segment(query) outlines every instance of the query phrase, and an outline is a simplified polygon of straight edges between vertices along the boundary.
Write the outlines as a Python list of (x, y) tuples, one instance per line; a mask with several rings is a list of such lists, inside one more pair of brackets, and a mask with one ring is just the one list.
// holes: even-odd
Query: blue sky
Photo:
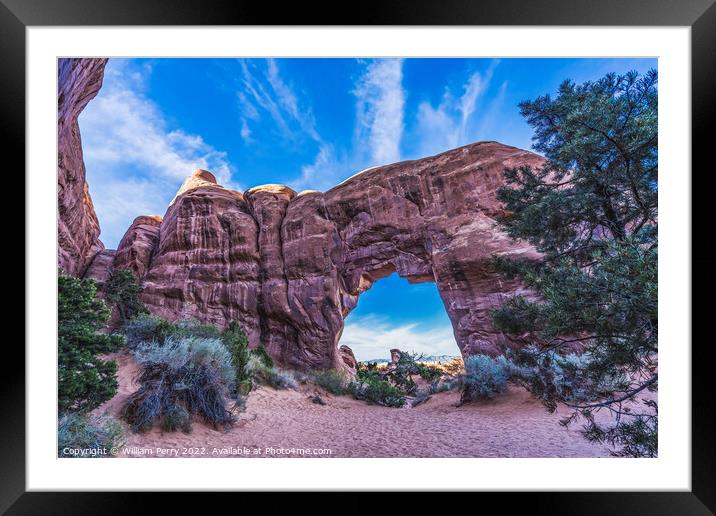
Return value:
[[(213, 171), (221, 184), (240, 190), (267, 183), (285, 183), (297, 190), (309, 189), (326, 190), (359, 171), (372, 166), (427, 156), (474, 141), (491, 140), (530, 149), (532, 131), (519, 114), (517, 102), (553, 92), (565, 78), (578, 82), (596, 79), (608, 72), (645, 71), (658, 65), (654, 59), (298, 59), (111, 59), (107, 66), (103, 87), (79, 118), (89, 187), (101, 225), (101, 237), (107, 248), (115, 248), (136, 215), (162, 215), (184, 179), (197, 167)], [(414, 350), (438, 354), (458, 352), (437, 291), (432, 284), (411, 285), (393, 275), (377, 283), (360, 298), (358, 308), (349, 316), (342, 342), (352, 346), (359, 359), (383, 357), (394, 344), (412, 342)]]

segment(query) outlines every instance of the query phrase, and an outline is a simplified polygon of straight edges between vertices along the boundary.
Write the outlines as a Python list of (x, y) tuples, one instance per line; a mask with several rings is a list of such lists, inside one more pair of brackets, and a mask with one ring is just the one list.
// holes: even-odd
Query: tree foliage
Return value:
[[(540, 295), (537, 301), (514, 296), (492, 313), (495, 326), (530, 345), (511, 358), (523, 369), (522, 382), (541, 397), (552, 411), (560, 401), (574, 408), (573, 414), (562, 422), (567, 425), (581, 416), (585, 422), (583, 433), (588, 439), (615, 445), (620, 456), (655, 456), (657, 452), (657, 405), (653, 395), (657, 387), (657, 352), (658, 330), (657, 301), (657, 193), (658, 189), (657, 74), (653, 70), (640, 77), (635, 71), (622, 76), (610, 74), (597, 81), (577, 85), (565, 80), (554, 99), (548, 95), (520, 104), (521, 113), (535, 130), (534, 149), (546, 156), (547, 164), (538, 170), (526, 167), (505, 170), (506, 185), (497, 192), (510, 214), (501, 222), (512, 237), (529, 241), (544, 255), (538, 262), (495, 259), (496, 267), (509, 276), (519, 276)], [(582, 359), (565, 362), (563, 356), (576, 350), (582, 353)], [(605, 410), (614, 416), (609, 424), (594, 415)]]
[(97, 355), (116, 351), (125, 341), (121, 336), (102, 334), (98, 332), (109, 319), (110, 312), (105, 303), (96, 297), (97, 286), (94, 280), (88, 279), (81, 280), (73, 277), (60, 275), (58, 281), (58, 406), (61, 413), (72, 411), (87, 411), (96, 407), (113, 396), (117, 391), (116, 362), (101, 360)]
[(238, 394), (248, 394), (252, 387), (251, 373), (248, 367), (249, 361), (251, 356), (248, 345), (248, 338), (239, 324), (235, 322), (231, 322), (228, 328), (222, 334), (222, 339), (232, 358), (232, 362), (235, 370), (235, 384)]
[(121, 323), (124, 323), (130, 319), (142, 314), (149, 314), (148, 310), (140, 300), (139, 296), (141, 289), (136, 279), (130, 270), (112, 270), (102, 289), (108, 304), (117, 308)]

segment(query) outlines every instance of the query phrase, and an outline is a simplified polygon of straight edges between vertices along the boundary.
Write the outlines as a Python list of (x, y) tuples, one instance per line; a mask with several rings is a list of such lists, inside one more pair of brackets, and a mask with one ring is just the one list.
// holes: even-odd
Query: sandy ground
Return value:
[[(325, 406), (312, 403), (308, 396), (317, 390), (312, 386), (304, 386), (298, 391), (261, 387), (250, 394), (245, 412), (239, 414), (239, 423), (228, 431), (216, 430), (195, 420), (192, 433), (163, 433), (157, 428), (146, 434), (128, 434), (127, 442), (120, 456), (274, 457), (535, 457), (593, 457), (610, 456), (606, 447), (589, 443), (578, 433), (579, 423), (568, 430), (559, 425), (559, 418), (568, 413), (563, 407), (552, 415), (524, 389), (515, 387), (493, 400), (468, 404), (458, 407), (459, 392), (440, 393), (415, 408), (396, 409), (372, 405), (344, 396), (334, 396), (321, 391)], [(119, 393), (97, 410), (118, 416), (128, 395), (138, 388), (135, 377), (140, 370), (129, 355), (119, 355)]]

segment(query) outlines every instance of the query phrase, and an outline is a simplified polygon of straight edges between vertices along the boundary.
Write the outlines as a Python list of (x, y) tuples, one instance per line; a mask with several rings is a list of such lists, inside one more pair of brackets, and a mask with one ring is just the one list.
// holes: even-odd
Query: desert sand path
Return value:
[[(458, 392), (439, 393), (415, 408), (399, 409), (370, 405), (346, 396), (335, 396), (321, 392), (325, 405), (314, 404), (307, 398), (316, 388), (306, 386), (297, 391), (260, 387), (250, 394), (245, 412), (239, 414), (239, 424), (228, 431), (217, 430), (195, 421), (192, 433), (163, 433), (157, 428), (146, 434), (129, 434), (123, 456), (147, 456), (147, 451), (158, 448), (171, 449), (165, 455), (216, 457), (224, 455), (245, 456), (243, 449), (262, 450), (258, 457), (307, 455), (285, 453), (288, 448), (310, 449), (313, 456), (329, 457), (609, 457), (609, 451), (606, 447), (589, 443), (578, 432), (578, 423), (568, 430), (559, 425), (559, 419), (568, 412), (563, 408), (552, 415), (524, 389), (512, 386), (507, 393), (493, 400), (455, 407), (460, 397)], [(133, 380), (139, 370), (131, 358), (122, 354), (118, 357), (120, 387), (117, 395), (99, 409), (118, 415), (127, 396), (138, 387)]]

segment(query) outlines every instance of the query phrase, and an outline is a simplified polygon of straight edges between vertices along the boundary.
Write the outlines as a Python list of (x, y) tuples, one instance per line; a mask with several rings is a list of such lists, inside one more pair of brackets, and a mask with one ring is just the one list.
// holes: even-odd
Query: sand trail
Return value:
[[(122, 457), (164, 456), (203, 457), (245, 456), (258, 457), (316, 456), (325, 457), (609, 457), (608, 447), (589, 443), (578, 433), (578, 424), (566, 430), (558, 420), (569, 412), (563, 407), (552, 415), (524, 389), (513, 386), (504, 394), (493, 400), (468, 404), (458, 407), (459, 392), (440, 393), (415, 408), (396, 409), (373, 405), (344, 396), (336, 396), (320, 391), (325, 405), (314, 404), (307, 397), (317, 389), (313, 386), (303, 386), (298, 390), (277, 390), (261, 386), (249, 395), (245, 412), (239, 414), (239, 424), (227, 431), (214, 429), (198, 421), (194, 421), (192, 433), (163, 433), (158, 427), (145, 434), (128, 434)], [(130, 356), (124, 354), (116, 356), (119, 366), (119, 393), (98, 409), (118, 416), (128, 395), (138, 388), (136, 377), (139, 369)]]

